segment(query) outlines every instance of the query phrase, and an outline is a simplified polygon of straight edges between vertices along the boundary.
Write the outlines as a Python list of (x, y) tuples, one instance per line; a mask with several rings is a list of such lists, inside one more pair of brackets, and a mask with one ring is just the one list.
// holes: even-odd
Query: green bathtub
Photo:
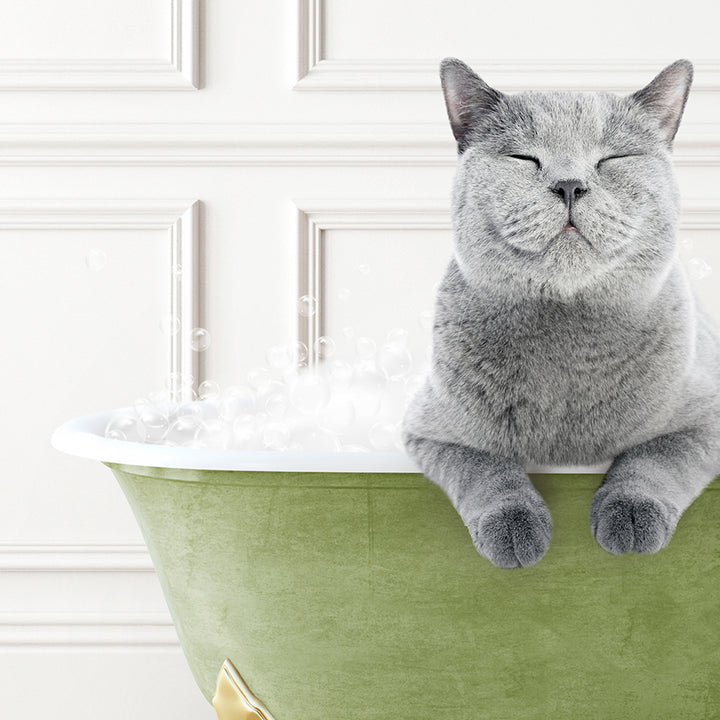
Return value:
[[(228, 658), (245, 683), (247, 708), (217, 712), (220, 717), (285, 720), (475, 720), (673, 718), (720, 718), (720, 499), (717, 480), (685, 513), (669, 546), (655, 555), (612, 556), (597, 546), (589, 530), (589, 507), (601, 474), (532, 474), (533, 481), (550, 508), (555, 529), (549, 552), (535, 567), (501, 571), (477, 554), (464, 525), (441, 490), (415, 471), (404, 455), (357, 454), (321, 459), (312, 454), (215, 452), (219, 469), (209, 469), (211, 451), (138, 446), (100, 437), (101, 413), (58, 429), (52, 441), (58, 449), (104, 460), (122, 486), (146, 540), (190, 668), (203, 694), (211, 701), (223, 663)], [(137, 448), (166, 458), (153, 464)], [(92, 449), (79, 450), (83, 433)], [(313, 463), (328, 467), (312, 472)], [(391, 472), (377, 471), (383, 462)]]

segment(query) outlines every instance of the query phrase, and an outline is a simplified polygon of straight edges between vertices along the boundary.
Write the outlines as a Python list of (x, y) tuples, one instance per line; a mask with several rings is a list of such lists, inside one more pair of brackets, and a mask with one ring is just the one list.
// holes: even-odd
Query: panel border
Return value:
[[(448, 123), (362, 123), (341, 125), (328, 123), (308, 124), (201, 123), (64, 123), (0, 123), (0, 167), (177, 167), (211, 166), (216, 167), (331, 167), (348, 166), (391, 167), (454, 167), (457, 162), (456, 148)], [(720, 167), (720, 123), (688, 123), (682, 125), (674, 145), (673, 163), (677, 167)]]
[(169, 337), (167, 366), (171, 397), (189, 400), (191, 389), (181, 381), (190, 374), (198, 385), (202, 380), (203, 360), (190, 347), (191, 329), (201, 327), (200, 268), (200, 201), (152, 201), (144, 200), (130, 201), (58, 199), (5, 199), (0, 202), (0, 230), (38, 229), (165, 230), (170, 247), (170, 263), (166, 271), (170, 277), (170, 295), (168, 299), (168, 313), (180, 320), (180, 330)]
[(177, 634), (169, 614), (154, 613), (82, 612), (74, 613), (33, 612), (29, 613), (0, 613), (0, 646), (3, 650), (14, 649), (63, 649), (109, 647), (174, 647), (180, 645)]
[[(5, 651), (23, 649), (67, 649), (109, 647), (153, 647), (180, 646), (169, 613), (148, 611), (118, 612), (111, 604), (88, 612), (86, 600), (79, 598), (72, 612), (57, 612), (52, 609), (60, 587), (65, 600), (74, 600), (69, 583), (62, 581), (61, 576), (80, 573), (99, 589), (105, 588), (110, 575), (122, 574), (124, 582), (131, 583), (155, 573), (147, 548), (141, 544), (94, 544), (54, 545), (27, 543), (0, 544), (0, 568), (7, 587), (21, 586), (25, 575), (29, 574), (42, 579), (43, 586), (53, 590), (46, 595), (53, 599), (44, 609), (32, 612), (0, 612), (0, 649)], [(97, 593), (102, 598), (106, 592)]]
[(75, 60), (59, 58), (39, 59), (0, 59), (0, 89), (17, 91), (60, 90), (193, 90), (199, 88), (199, 0), (170, 0), (171, 9), (170, 44), (170, 56), (167, 60), (133, 59), (103, 59), (83, 58)]
[(317, 339), (324, 335), (326, 308), (325, 273), (325, 231), (335, 229), (452, 229), (447, 200), (429, 199), (405, 200), (397, 202), (376, 199), (369, 200), (294, 200), (298, 219), (297, 264), (297, 298), (307, 295), (314, 297), (317, 303), (317, 310), (314, 315), (306, 318), (298, 314), (297, 339), (308, 348), (308, 367), (318, 367), (322, 359), (316, 348)]
[[(302, 91), (438, 91), (440, 87), (438, 68), (441, 59), (361, 60), (332, 60), (325, 57), (325, 23), (324, 0), (298, 0), (298, 51), (297, 80), (293, 88)], [(483, 75), (491, 79), (490, 84), (509, 91), (528, 89), (528, 76), (534, 78), (532, 89), (605, 90), (619, 92), (630, 92), (645, 86), (665, 66), (677, 59), (673, 56), (670, 60), (638, 59), (620, 59), (616, 60), (594, 59), (572, 60), (560, 59), (494, 60), (469, 58), (467, 61), (472, 67), (483, 68)], [(695, 62), (696, 76), (694, 88), (705, 91), (720, 91), (720, 58)]]

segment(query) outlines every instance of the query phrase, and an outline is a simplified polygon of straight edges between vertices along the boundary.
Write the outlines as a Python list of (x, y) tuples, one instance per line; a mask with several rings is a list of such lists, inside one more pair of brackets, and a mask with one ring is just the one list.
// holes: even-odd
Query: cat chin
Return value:
[(543, 257), (542, 265), (531, 272), (535, 277), (535, 281), (542, 284), (546, 289), (554, 291), (558, 295), (565, 297), (571, 296), (593, 285), (602, 273), (593, 252), (586, 244), (582, 246), (557, 243), (548, 247)]

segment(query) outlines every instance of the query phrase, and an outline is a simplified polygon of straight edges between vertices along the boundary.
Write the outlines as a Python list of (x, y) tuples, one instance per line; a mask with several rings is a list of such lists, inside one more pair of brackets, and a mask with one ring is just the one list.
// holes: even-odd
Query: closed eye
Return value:
[(520, 160), (529, 161), (535, 163), (536, 167), (540, 169), (540, 163), (539, 159), (533, 156), (518, 154), (510, 154), (509, 157)]
[(601, 166), (601, 164), (609, 160), (619, 159), (624, 158), (640, 156), (642, 153), (629, 153), (627, 154), (623, 154), (611, 156), (608, 156), (599, 160), (596, 165), (596, 169), (599, 169)]

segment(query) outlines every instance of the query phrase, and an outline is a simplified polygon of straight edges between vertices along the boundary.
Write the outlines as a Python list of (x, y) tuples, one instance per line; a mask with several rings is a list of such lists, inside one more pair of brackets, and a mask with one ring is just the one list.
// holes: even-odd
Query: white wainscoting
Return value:
[[(627, 27), (617, 20), (631, 11), (624, 1), (553, 11), (552, 32), (564, 42), (547, 43), (547, 8), (529, 0), (513, 5), (426, 0), (271, 0), (262, 3), (231, 0), (29, 0), (0, 7), (0, 87), (3, 91), (0, 144), (0, 298), (4, 322), (0, 358), (4, 403), (0, 418), (0, 715), (15, 720), (207, 720), (216, 716), (193, 682), (142, 539), (123, 495), (106, 467), (51, 451), (48, 438), (54, 426), (74, 415), (128, 403), (181, 373), (233, 383), (264, 360), (266, 348), (278, 342), (336, 332), (346, 324), (365, 322), (379, 334), (427, 309), (450, 252), (449, 198), (456, 153), (439, 85), (438, 62), (449, 54), (465, 59), (492, 85), (505, 92), (544, 88), (633, 92), (676, 58), (687, 57), (695, 63), (695, 81), (673, 153), (683, 200), (680, 252), (685, 263), (698, 257), (713, 273), (692, 280), (703, 304), (720, 320), (720, 66), (712, 7), (701, 0), (689, 0), (678, 13), (658, 13), (654, 2), (635, 3)], [(211, 329), (212, 345), (201, 357), (189, 351), (185, 334), (165, 338), (156, 328), (165, 313), (179, 314), (183, 331), (199, 325)], [(296, 298), (311, 288), (319, 294), (320, 312), (312, 324), (297, 318)], [(83, 267), (84, 254), (94, 247), (106, 249), (109, 264), (99, 273)], [(415, 353), (422, 356), (430, 330), (416, 327)], [(377, 270), (362, 276), (354, 272), (361, 259)], [(653, 16), (653, 32), (636, 31), (649, 14)]]
[(0, 11), (0, 88), (6, 90), (184, 90), (198, 88), (198, 0), (135, 0), (118, 3), (113, 0), (94, 0), (93, 4), (80, 0), (65, 0), (60, 4), (44, 0), (26, 0), (21, 11), (7, 4)]

